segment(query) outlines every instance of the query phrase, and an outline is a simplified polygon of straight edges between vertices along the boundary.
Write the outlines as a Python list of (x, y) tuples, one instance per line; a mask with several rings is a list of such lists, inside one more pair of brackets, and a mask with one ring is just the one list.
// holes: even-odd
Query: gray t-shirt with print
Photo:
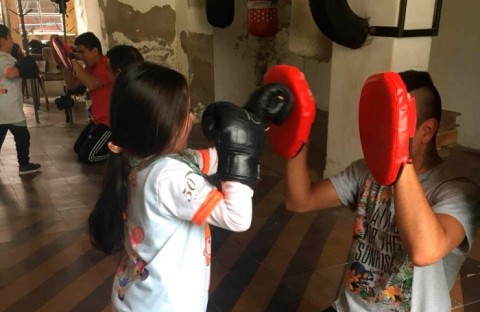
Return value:
[(392, 186), (382, 186), (376, 183), (369, 172), (364, 160), (357, 161), (340, 173), (330, 179), (342, 203), (356, 212), (356, 218), (348, 261), (345, 269), (344, 278), (335, 304), (337, 311), (414, 311), (431, 312), (451, 311), (449, 291), (453, 285), (462, 264), (465, 260), (471, 246), (478, 222), (480, 209), (480, 187), (473, 180), (466, 178), (466, 174), (454, 159), (447, 159), (433, 169), (419, 176), (422, 187), (430, 204), (435, 212), (451, 215), (462, 224), (467, 237), (462, 244), (453, 250), (440, 261), (432, 265), (421, 267), (414, 267), (402, 244), (396, 222)]

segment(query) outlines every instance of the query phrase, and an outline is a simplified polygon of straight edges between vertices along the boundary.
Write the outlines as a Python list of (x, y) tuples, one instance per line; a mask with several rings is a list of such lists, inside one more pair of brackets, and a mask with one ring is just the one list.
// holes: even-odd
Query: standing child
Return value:
[(11, 53), (15, 44), (11, 35), (10, 29), (4, 25), (0, 25), (0, 150), (2, 146), (8, 131), (12, 133), (15, 141), (19, 168), (19, 175), (37, 172), (41, 169), (41, 164), (30, 163), (29, 153), (30, 141), (30, 134), (27, 127), (26, 119), (23, 108), (22, 78), (35, 78), (38, 74), (38, 68), (33, 58), (29, 57), (23, 57), (17, 60)]
[[(257, 182), (259, 158), (265, 138), (263, 125), (253, 121), (244, 109), (229, 103), (214, 103), (209, 106), (204, 125), (210, 136), (216, 138), (216, 147), (198, 151), (186, 149), (188, 137), (194, 121), (186, 79), (176, 71), (157, 64), (146, 62), (129, 66), (116, 77), (111, 97), (111, 140), (108, 145), (112, 153), (108, 161), (101, 194), (89, 218), (89, 229), (92, 245), (108, 254), (120, 251), (122, 255), (113, 284), (112, 301), (114, 310), (125, 311), (205, 311), (207, 306), (210, 269), (210, 249), (211, 241), (209, 224), (235, 231), (246, 231), (251, 225), (253, 186)], [(210, 183), (207, 175), (216, 174), (220, 189)]]

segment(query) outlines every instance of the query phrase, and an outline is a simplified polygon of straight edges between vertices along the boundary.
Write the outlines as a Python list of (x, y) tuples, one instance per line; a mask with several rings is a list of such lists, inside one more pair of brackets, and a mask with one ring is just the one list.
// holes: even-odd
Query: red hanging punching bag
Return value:
[(274, 35), (278, 32), (279, 28), (278, 13), (278, 0), (265, 1), (263, 0), (248, 0), (247, 12), (248, 26), (248, 31), (253, 35), (259, 37), (269, 37)]

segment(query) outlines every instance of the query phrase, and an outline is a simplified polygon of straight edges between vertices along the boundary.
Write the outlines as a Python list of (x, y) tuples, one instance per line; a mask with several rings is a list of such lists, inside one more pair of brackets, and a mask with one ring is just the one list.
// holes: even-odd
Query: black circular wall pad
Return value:
[(216, 27), (225, 28), (231, 25), (233, 21), (234, 17), (234, 10), (235, 4), (234, 0), (206, 0), (206, 9), (207, 19), (210, 24)]
[(369, 32), (368, 19), (360, 17), (353, 12), (348, 3), (347, 0), (309, 0), (310, 9), (315, 22), (318, 28), (331, 40), (341, 45), (354, 49), (362, 47)]

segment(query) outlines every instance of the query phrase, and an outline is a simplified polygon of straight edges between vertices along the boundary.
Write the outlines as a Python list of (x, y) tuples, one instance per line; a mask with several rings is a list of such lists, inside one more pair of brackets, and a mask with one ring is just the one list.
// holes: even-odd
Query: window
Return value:
[(5, 24), (4, 21), (4, 6), (2, 1), (0, 1), (0, 22), (1, 24)]
[(58, 5), (50, 0), (21, 0), (23, 10), (25, 27), (27, 33), (42, 34), (59, 34), (63, 33), (63, 27), (62, 14), (59, 13)]

